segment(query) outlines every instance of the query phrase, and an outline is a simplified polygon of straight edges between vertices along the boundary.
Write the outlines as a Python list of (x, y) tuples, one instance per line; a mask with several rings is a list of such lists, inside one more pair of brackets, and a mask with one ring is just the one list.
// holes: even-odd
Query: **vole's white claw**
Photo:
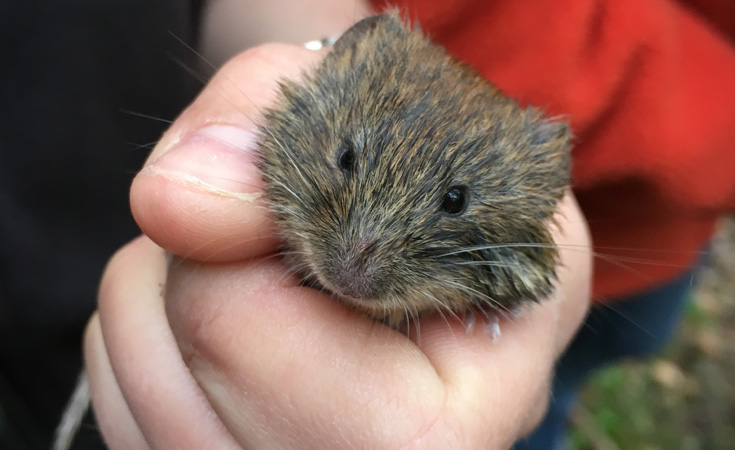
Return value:
[[(501, 336), (500, 322), (498, 314), (494, 312), (486, 312), (482, 312), (483, 320), (483, 332), (488, 335), (495, 341)], [(477, 323), (477, 311), (471, 309), (464, 312), (462, 318), (462, 322), (465, 327), (467, 335), (473, 332)]]
[(475, 310), (471, 309), (463, 313), (462, 321), (465, 327), (467, 335), (473, 332), (476, 322), (476, 315)]
[(492, 313), (485, 317), (484, 332), (490, 336), (494, 342), (498, 340), (501, 336), (501, 332), (498, 314)]

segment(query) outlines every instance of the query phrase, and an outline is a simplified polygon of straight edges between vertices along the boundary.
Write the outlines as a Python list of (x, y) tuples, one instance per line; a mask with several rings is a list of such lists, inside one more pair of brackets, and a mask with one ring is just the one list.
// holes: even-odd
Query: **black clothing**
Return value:
[[(131, 180), (167, 124), (135, 116), (131, 112), (172, 120), (193, 97), (202, 85), (174, 60), (182, 60), (189, 66), (197, 65), (195, 54), (173, 36), (194, 46), (200, 9), (199, 1), (173, 0), (29, 0), (0, 0), (0, 173), (0, 450), (49, 449), (51, 436), (81, 368), (81, 331), (95, 306), (97, 287), (104, 265), (113, 252), (139, 232), (129, 212), (128, 193)], [(77, 448), (101, 448), (93, 427), (84, 427)]]

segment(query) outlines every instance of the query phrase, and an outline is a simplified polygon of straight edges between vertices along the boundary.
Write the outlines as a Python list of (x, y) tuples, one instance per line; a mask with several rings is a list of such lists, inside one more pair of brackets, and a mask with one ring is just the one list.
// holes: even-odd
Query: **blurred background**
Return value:
[(698, 284), (676, 337), (659, 357), (645, 362), (630, 361), (604, 370), (592, 379), (582, 396), (582, 401), (574, 413), (573, 450), (620, 450), (634, 449), (649, 450), (723, 450), (735, 448), (735, 220), (731, 219), (724, 224), (713, 245), (713, 255)]
[[(119, 1), (69, 0), (0, 0), (0, 249), (0, 450), (48, 449), (53, 431), (81, 370), (81, 332), (95, 306), (97, 286), (105, 264), (114, 251), (140, 232), (129, 213), (128, 194), (131, 181), (164, 129), (201, 87), (172, 57), (194, 64), (193, 54), (171, 34), (194, 46), (198, 20), (198, 1), (131, 0)], [(89, 423), (75, 448), (101, 448), (101, 442)], [(164, 121), (138, 117), (129, 111), (160, 118)]]
[[(105, 263), (112, 253), (139, 232), (128, 210), (128, 191), (131, 180), (164, 129), (193, 98), (202, 85), (181, 66), (195, 67), (200, 62), (186, 46), (198, 47), (197, 38), (202, 5), (196, 0), (131, 0), (106, 2), (89, 0), (0, 0), (0, 54), (4, 55), (0, 73), (0, 450), (46, 450), (81, 367), (81, 332), (94, 307), (97, 285)], [(574, 416), (574, 449), (735, 449), (735, 237), (735, 225), (730, 220), (714, 246), (714, 256), (697, 290), (677, 338), (661, 356), (646, 363), (628, 362), (602, 372), (591, 382)], [(87, 421), (80, 433), (75, 449), (102, 448), (93, 420)]]

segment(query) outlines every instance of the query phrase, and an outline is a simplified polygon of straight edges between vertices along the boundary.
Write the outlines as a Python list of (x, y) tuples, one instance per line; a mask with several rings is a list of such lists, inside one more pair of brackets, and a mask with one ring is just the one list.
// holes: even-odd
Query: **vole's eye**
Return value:
[(341, 153), (339, 154), (338, 163), (341, 169), (345, 172), (349, 173), (353, 170), (355, 162), (355, 151), (350, 147), (348, 146), (341, 149)]
[(451, 186), (444, 195), (442, 202), (441, 209), (446, 212), (455, 215), (461, 213), (466, 209), (468, 197), (467, 192), (467, 188), (463, 186)]

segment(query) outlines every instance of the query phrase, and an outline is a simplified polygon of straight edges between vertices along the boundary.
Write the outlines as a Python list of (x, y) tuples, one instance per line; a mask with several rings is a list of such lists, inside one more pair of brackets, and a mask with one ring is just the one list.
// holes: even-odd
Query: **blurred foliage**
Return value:
[(714, 242), (712, 260), (703, 274), (694, 293), (678, 335), (661, 356), (643, 363), (627, 362), (603, 370), (592, 379), (583, 393), (581, 402), (572, 419), (574, 430), (571, 437), (571, 449), (576, 450), (726, 450), (735, 449), (735, 221), (729, 220)]

